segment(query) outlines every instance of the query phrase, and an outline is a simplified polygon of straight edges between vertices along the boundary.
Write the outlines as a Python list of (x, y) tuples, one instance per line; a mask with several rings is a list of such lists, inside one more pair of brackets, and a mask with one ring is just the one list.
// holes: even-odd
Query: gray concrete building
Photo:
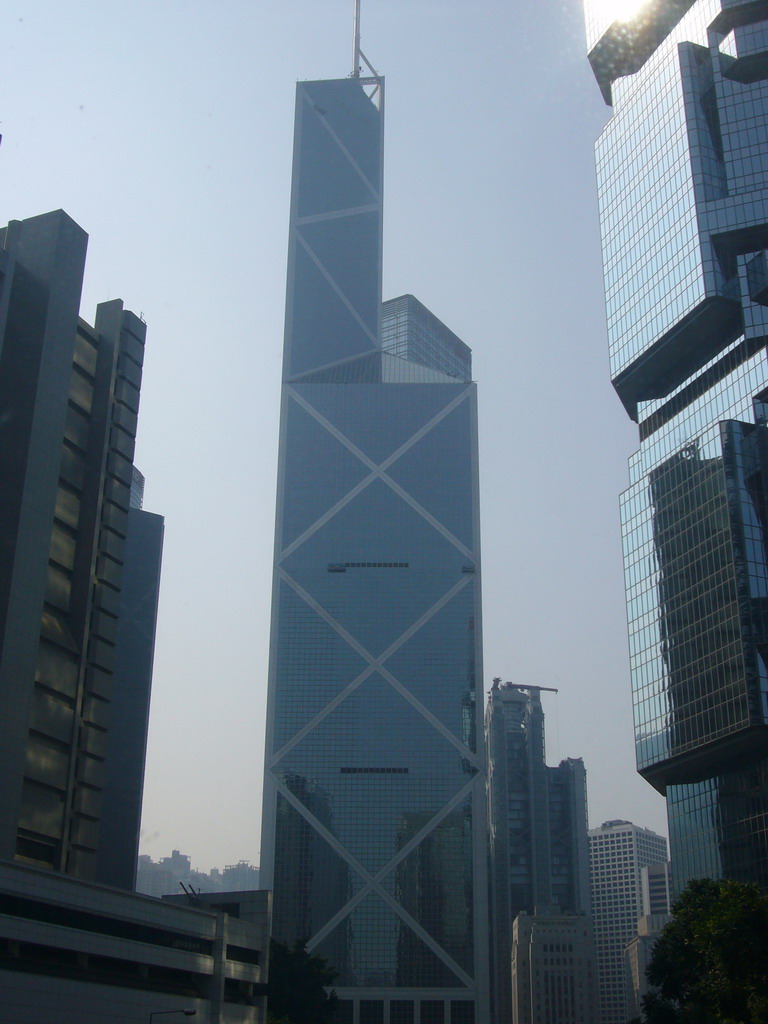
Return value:
[(96, 1024), (105, 1020), (128, 1024), (158, 1012), (175, 1014), (185, 1009), (211, 1024), (263, 1024), (271, 895), (226, 893), (216, 905), (175, 906), (93, 882), (102, 881), (130, 890), (135, 876), (163, 520), (140, 509), (142, 484), (133, 462), (146, 325), (117, 300), (99, 305), (93, 327), (78, 316), (87, 236), (65, 213), (59, 211), (12, 224), (0, 233), (0, 780), (0, 1016), (14, 1024)]
[(522, 912), (516, 917), (513, 928), (511, 968), (512, 988), (512, 1024), (593, 1024), (597, 1019), (597, 983), (592, 924), (588, 914), (537, 913), (532, 915)]
[(264, 986), (267, 974), (271, 895), (267, 892), (218, 894), (218, 902), (189, 904), (185, 896), (177, 905), (20, 865), (0, 862), (0, 987), (3, 1019), (16, 1024), (40, 1024), (41, 1020), (64, 1024), (135, 1024), (148, 1019), (150, 1013), (191, 1010), (202, 1024), (261, 1024), (265, 1021)]
[[(112, 706), (126, 556), (134, 451), (146, 325), (117, 300), (99, 305), (93, 327), (78, 316), (87, 240), (85, 232), (61, 210), (8, 225), (0, 234), (0, 772), (0, 857), (92, 880), (97, 877), (107, 760), (116, 751)], [(111, 839), (111, 850), (138, 842), (136, 829)], [(121, 884), (132, 885), (131, 872), (123, 872)], [(146, 729), (146, 707), (138, 731)]]

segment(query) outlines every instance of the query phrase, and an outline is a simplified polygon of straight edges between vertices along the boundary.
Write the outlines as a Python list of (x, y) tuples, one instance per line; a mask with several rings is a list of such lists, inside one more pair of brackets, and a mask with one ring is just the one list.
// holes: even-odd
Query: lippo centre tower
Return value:
[(487, 904), (482, 716), (476, 713), (476, 681), (481, 680), (476, 400), (468, 347), (411, 295), (381, 303), (383, 79), (372, 77), (300, 83), (297, 88), (280, 439), (262, 854), (262, 884), (274, 890), (274, 936), (285, 943), (301, 939), (336, 967), (340, 1021), (352, 1024), (484, 1024), (487, 1019)]
[(768, 6), (741, 0), (653, 0), (621, 6), (586, 0), (590, 63), (612, 114), (597, 143), (598, 180), (612, 382), (629, 415), (638, 424), (639, 448), (629, 462), (630, 484), (621, 501), (637, 770), (667, 799), (673, 885), (678, 892), (693, 877), (729, 878), (768, 885), (768, 340)]

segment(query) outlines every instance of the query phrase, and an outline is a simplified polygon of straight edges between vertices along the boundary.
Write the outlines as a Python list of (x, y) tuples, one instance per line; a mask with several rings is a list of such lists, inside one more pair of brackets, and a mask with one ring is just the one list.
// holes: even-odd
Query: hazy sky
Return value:
[[(144, 507), (167, 518), (144, 811), (143, 851), (157, 858), (178, 847), (202, 869), (258, 857), (281, 350), (295, 80), (346, 76), (351, 68), (352, 0), (13, 0), (6, 0), (0, 18), (4, 97), (0, 110), (0, 222), (64, 208), (91, 237), (81, 313), (91, 323), (97, 302), (117, 297), (149, 323), (136, 462), (147, 478)], [(559, 688), (545, 698), (550, 762), (582, 755), (587, 764), (591, 825), (619, 817), (666, 832), (664, 801), (635, 775), (617, 496), (626, 485), (626, 461), (637, 436), (609, 385), (592, 145), (608, 114), (585, 60), (581, 0), (363, 0), (362, 48), (386, 80), (384, 297), (412, 292), (472, 347), (479, 390), (484, 572), (485, 690), (493, 677)]]

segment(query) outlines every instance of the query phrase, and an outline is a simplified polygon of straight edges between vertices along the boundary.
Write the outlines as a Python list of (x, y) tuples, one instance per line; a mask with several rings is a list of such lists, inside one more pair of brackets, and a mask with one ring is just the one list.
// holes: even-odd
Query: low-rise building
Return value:
[(642, 998), (651, 988), (647, 979), (647, 971), (656, 941), (664, 927), (671, 919), (671, 915), (666, 913), (646, 915), (639, 919), (637, 926), (637, 934), (628, 944), (625, 950), (626, 984), (627, 989), (628, 1011), (632, 1018), (640, 1016), (642, 1011)]
[(520, 913), (513, 924), (512, 964), (512, 1024), (593, 1024), (597, 1019), (597, 988), (595, 952), (591, 920), (587, 914), (562, 915), (537, 912), (532, 915)]
[(157, 1011), (194, 1010), (203, 1024), (264, 1024), (271, 894), (265, 891), (216, 895), (216, 906), (202, 898), (193, 906), (135, 894), (12, 863), (0, 863), (0, 987), (4, 1019), (17, 1024), (38, 1024), (42, 1021), (71, 1024), (135, 1024)]

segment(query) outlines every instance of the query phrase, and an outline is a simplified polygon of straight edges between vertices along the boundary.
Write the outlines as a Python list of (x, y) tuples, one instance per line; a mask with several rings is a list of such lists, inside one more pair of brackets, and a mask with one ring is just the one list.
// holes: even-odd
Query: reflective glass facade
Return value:
[(675, 888), (700, 875), (726, 876), (768, 884), (768, 619), (768, 466), (766, 330), (768, 212), (768, 15), (759, 5), (723, 0), (669, 0), (643, 6), (630, 23), (601, 23), (587, 2), (591, 66), (614, 112), (596, 146), (612, 375), (615, 388), (640, 429), (640, 448), (630, 461), (630, 486), (621, 500), (638, 769), (667, 797)]
[(298, 85), (280, 450), (261, 879), (274, 893), (274, 935), (284, 942), (302, 938), (338, 970), (339, 1021), (479, 1023), (487, 1019), (487, 913), (482, 725), (476, 714), (476, 681), (481, 678), (475, 388), (470, 379), (469, 349), (411, 295), (380, 305), (382, 115), (358, 81), (349, 79)]

